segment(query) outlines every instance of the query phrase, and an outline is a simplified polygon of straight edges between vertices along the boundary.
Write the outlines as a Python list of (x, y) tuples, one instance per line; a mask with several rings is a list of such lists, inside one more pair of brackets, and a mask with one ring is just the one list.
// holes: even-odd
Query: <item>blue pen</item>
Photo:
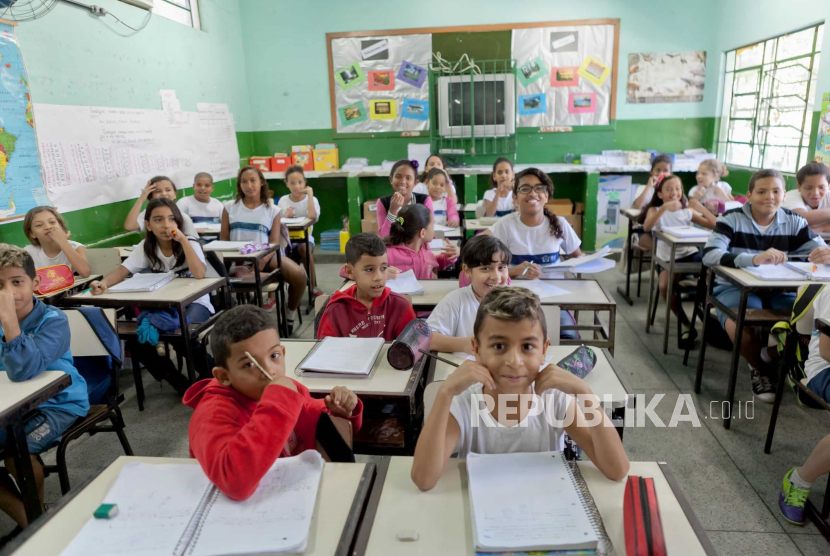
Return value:
[(86, 289), (82, 291), (81, 291), (79, 295), (83, 295), (91, 291), (92, 289), (92, 287), (90, 287)]
[(529, 266), (527, 266), (524, 270), (521, 275), (521, 277), (525, 277), (524, 276), (531, 267)]

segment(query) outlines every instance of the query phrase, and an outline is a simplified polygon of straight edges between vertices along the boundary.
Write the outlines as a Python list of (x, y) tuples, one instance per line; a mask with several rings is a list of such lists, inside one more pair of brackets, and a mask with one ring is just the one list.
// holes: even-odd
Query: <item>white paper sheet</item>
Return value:
[(128, 279), (123, 281), (108, 288), (108, 291), (114, 293), (137, 292), (145, 292), (154, 291), (162, 287), (176, 277), (173, 271), (164, 273), (142, 273), (136, 274)]
[(686, 238), (707, 237), (711, 235), (711, 230), (707, 230), (702, 228), (698, 228), (693, 226), (678, 226), (676, 227), (666, 227), (661, 230), (665, 232), (681, 238)]
[(745, 271), (759, 279), (773, 281), (782, 280), (800, 281), (808, 280), (805, 275), (783, 264), (777, 265), (766, 264), (753, 267), (744, 267)]
[(538, 279), (532, 280), (513, 280), (510, 285), (514, 287), (522, 287), (528, 289), (537, 295), (542, 299), (570, 294), (571, 292), (562, 288), (560, 288), (548, 282)]
[(287, 226), (292, 225), (297, 225), (301, 224), (305, 221), (306, 217), (281, 217), (280, 223)]
[(574, 267), (580, 266), (610, 254), (610, 248), (606, 246), (595, 253), (581, 257), (562, 260), (554, 264), (541, 266), (544, 270), (557, 269), (570, 269)]
[(431, 147), (430, 143), (409, 143), (407, 146), (407, 158), (410, 160), (416, 160), (419, 165), (419, 173), (425, 170), (426, 161), (431, 154)]
[(203, 246), (203, 250), (208, 251), (231, 251), (236, 250), (251, 242), (239, 241), (226, 241), (218, 240), (209, 243)]
[(302, 370), (317, 372), (346, 374), (367, 375), (371, 372), (378, 354), (383, 347), (384, 341), (383, 337), (375, 338), (327, 337), (301, 365)]
[(414, 271), (411, 269), (399, 275), (395, 280), (388, 280), (386, 285), (387, 285), (393, 293), (413, 295), (422, 294), (424, 290), (415, 276)]

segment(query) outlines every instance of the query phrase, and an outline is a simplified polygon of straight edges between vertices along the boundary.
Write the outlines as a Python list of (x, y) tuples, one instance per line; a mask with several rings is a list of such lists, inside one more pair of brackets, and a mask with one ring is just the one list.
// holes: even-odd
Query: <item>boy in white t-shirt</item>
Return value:
[[(291, 193), (280, 198), (277, 204), (283, 217), (290, 218), (301, 217), (308, 218), (314, 222), (319, 221), (320, 205), (318, 200), (314, 195), (313, 189), (307, 184), (302, 167), (294, 164), (286, 170), (285, 177), (286, 184)], [(313, 226), (310, 226), (306, 232), (308, 234), (309, 252), (307, 253), (304, 244), (298, 240), (294, 245), (295, 251), (290, 255), (298, 263), (304, 263), (307, 256), (311, 274), (312, 286), (315, 296), (323, 295), (322, 291), (317, 288), (313, 254), (315, 243), (313, 235)]]
[(805, 218), (810, 228), (817, 233), (830, 232), (830, 198), (827, 194), (830, 189), (830, 167), (820, 163), (812, 162), (801, 168), (796, 175), (798, 189), (787, 191), (781, 207), (791, 210)]
[(620, 481), (628, 474), (629, 462), (618, 434), (599, 404), (599, 400), (583, 380), (553, 364), (543, 367), (548, 346), (546, 324), (539, 297), (526, 289), (515, 287), (496, 287), (482, 300), (474, 325), (473, 349), (476, 361), (464, 361), (441, 386), (416, 446), (411, 475), (414, 483), (423, 491), (433, 488), (442, 475), (448, 459), (454, 452), (462, 459), (470, 453), (486, 454), (554, 451), (562, 449), (566, 432), (607, 478)]
[(194, 179), (193, 189), (194, 195), (182, 198), (176, 203), (183, 215), (188, 215), (194, 223), (205, 222), (211, 222), (216, 223), (220, 222), (224, 206), (222, 202), (210, 196), (214, 190), (214, 184), (212, 176), (208, 173), (204, 172), (199, 172)]

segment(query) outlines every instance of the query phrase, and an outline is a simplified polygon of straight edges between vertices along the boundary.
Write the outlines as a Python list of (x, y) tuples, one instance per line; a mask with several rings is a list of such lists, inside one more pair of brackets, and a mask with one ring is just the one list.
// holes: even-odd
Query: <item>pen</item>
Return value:
[(257, 361), (250, 353), (246, 351), (245, 354), (269, 380), (274, 380)]
[(92, 287), (90, 287), (86, 289), (82, 291), (81, 291), (79, 295), (83, 295), (91, 291), (92, 289)]
[(530, 268), (530, 266), (527, 266), (522, 273), (521, 276), (522, 278), (525, 275)]
[(459, 365), (458, 364), (451, 361), (438, 356), (430, 352), (421, 349), (417, 350), (423, 354), (450, 365), (454, 367), (458, 367)]

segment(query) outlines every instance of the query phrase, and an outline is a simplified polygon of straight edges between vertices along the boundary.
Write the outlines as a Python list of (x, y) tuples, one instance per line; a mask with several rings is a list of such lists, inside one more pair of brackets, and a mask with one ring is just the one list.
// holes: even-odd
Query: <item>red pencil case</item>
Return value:
[(624, 497), (624, 518), (626, 549), (627, 556), (666, 556), (666, 549), (658, 502), (653, 479), (635, 476), (629, 476), (627, 480)]
[(68, 289), (74, 285), (75, 281), (73, 272), (68, 265), (62, 264), (41, 268), (36, 270), (36, 274), (42, 278), (36, 294), (44, 295)]

